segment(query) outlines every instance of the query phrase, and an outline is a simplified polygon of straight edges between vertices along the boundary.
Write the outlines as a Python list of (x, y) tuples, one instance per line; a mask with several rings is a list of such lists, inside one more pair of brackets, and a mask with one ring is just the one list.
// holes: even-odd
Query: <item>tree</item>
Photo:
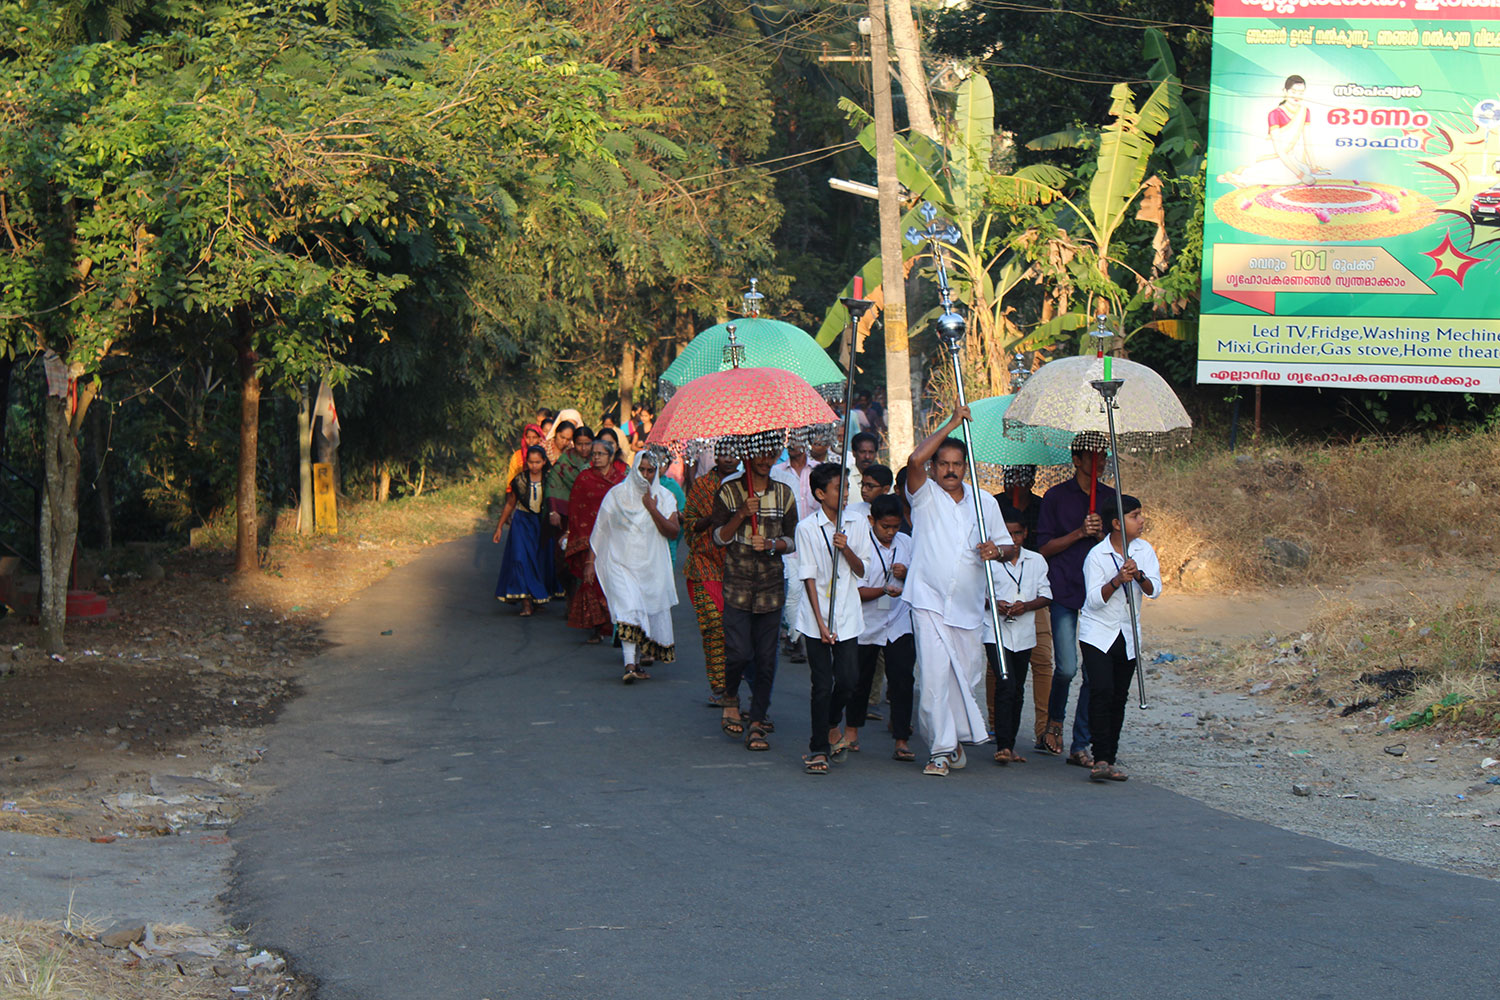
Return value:
[[(1030, 266), (1005, 239), (1010, 233), (1008, 221), (1017, 206), (1052, 201), (1066, 175), (1055, 167), (1033, 164), (1006, 176), (994, 169), (993, 95), (983, 74), (973, 73), (958, 87), (956, 111), (946, 146), (915, 134), (897, 142), (898, 176), (911, 195), (911, 206), (900, 223), (902, 231), (927, 228), (921, 205), (928, 202), (960, 232), (959, 242), (949, 250), (955, 296), (971, 309), (969, 357), (983, 375), (988, 392), (1001, 392), (1008, 383), (1009, 353), (1024, 340), (1033, 348), (1048, 346), (1050, 337), (1022, 332), (1007, 316), (1006, 297), (1030, 271)], [(830, 343), (847, 321), (847, 311), (837, 304), (829, 313), (818, 335), (819, 342)], [(868, 288), (880, 288), (885, 277), (878, 257), (860, 271)], [(909, 263), (927, 253), (926, 244), (905, 243), (902, 258)], [(869, 151), (873, 147), (873, 126), (860, 133), (860, 141)], [(936, 308), (912, 325), (921, 326), (937, 314)], [(844, 105), (852, 116), (864, 116), (856, 105)], [(873, 322), (873, 309), (864, 322)]]
[[(1026, 4), (976, 4), (948, 7), (935, 16), (931, 36), (932, 51), (979, 61), (997, 92), (996, 119), (999, 128), (1022, 139), (1103, 121), (1113, 101), (1109, 91), (1117, 82), (1138, 86), (1148, 82), (1141, 72), (1136, 39), (1149, 30), (1163, 35), (1180, 55), (1181, 77), (1192, 93), (1206, 95), (1209, 69), (1211, 8), (1205, 0), (1040, 0)], [(1018, 149), (1021, 163), (1043, 160), (1039, 150)]]

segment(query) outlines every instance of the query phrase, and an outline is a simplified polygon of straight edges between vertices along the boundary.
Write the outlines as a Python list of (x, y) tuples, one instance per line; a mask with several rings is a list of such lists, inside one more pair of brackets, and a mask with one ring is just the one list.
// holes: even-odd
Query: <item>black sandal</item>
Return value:
[(767, 751), (771, 748), (765, 737), (767, 732), (763, 727), (763, 723), (756, 723), (752, 722), (745, 733), (744, 742), (746, 750), (758, 752)]
[(916, 758), (914, 752), (908, 748), (894, 748), (891, 759), (902, 762), (914, 762)]
[(826, 775), (829, 770), (828, 758), (822, 753), (806, 755), (802, 758), (805, 772), (814, 775)]
[(742, 717), (721, 716), (721, 729), (726, 735), (738, 738), (744, 734), (745, 728)]

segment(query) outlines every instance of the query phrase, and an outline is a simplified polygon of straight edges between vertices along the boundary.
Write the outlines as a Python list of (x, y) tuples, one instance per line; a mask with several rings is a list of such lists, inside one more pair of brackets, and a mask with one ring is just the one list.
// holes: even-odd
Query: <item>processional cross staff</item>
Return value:
[[(1122, 559), (1129, 560), (1128, 545), (1124, 530), (1123, 495), (1118, 459), (1119, 449), (1116, 430), (1115, 411), (1118, 407), (1117, 396), (1125, 381), (1113, 377), (1112, 364), (1113, 358), (1108, 352), (1108, 341), (1116, 335), (1109, 327), (1107, 314), (1102, 312), (1098, 315), (1096, 328), (1091, 334), (1098, 343), (1098, 358), (1102, 359), (1102, 378), (1089, 382), (1102, 398), (1101, 408), (1107, 417), (1110, 462), (1116, 500), (1115, 511), (1120, 522)], [(1142, 654), (1141, 635), (1136, 604), (1137, 599), (1131, 591), (1131, 582), (1126, 582), (1124, 592), (1137, 662), (1136, 673), (1139, 709), (1148, 709), (1144, 684), (1144, 664), (1139, 661)], [(1095, 484), (1091, 484), (1091, 512), (1094, 486), (1097, 482), (1097, 460), (1095, 466)], [(1106, 540), (1111, 533), (1110, 525), (1105, 524)]]
[[(954, 310), (946, 263), (946, 248), (957, 244), (961, 238), (961, 231), (948, 220), (938, 221), (936, 208), (929, 202), (924, 202), (919, 212), (927, 222), (927, 228), (910, 227), (905, 234), (906, 240), (916, 247), (928, 242), (934, 260), (943, 312), (936, 321), (936, 331), (950, 359), (956, 384), (958, 406), (967, 407), (967, 402), (961, 357), (967, 324), (963, 317)], [(974, 502), (978, 530), (982, 541), (988, 537), (980, 495), (979, 480), (972, 447), (973, 438), (969, 420), (965, 418), (963, 426), (967, 464)], [(1001, 641), (1002, 632), (992, 566), (990, 560), (982, 560), (986, 578), (989, 611), (997, 643)], [(1003, 683), (1009, 679), (1004, 657), (998, 657), (999, 678)]]
[[(841, 452), (848, 451), (852, 412), (852, 392), (856, 363), (858, 327), (863, 314), (873, 307), (874, 301), (863, 298), (863, 276), (856, 276), (853, 280), (853, 295), (839, 299), (849, 313), (849, 322), (846, 328), (847, 360), (846, 381), (843, 399), (843, 419), (842, 423)], [(833, 630), (838, 578), (838, 566), (835, 558), (829, 588), (827, 621), (829, 629)], [(839, 489), (838, 519), (834, 527), (835, 533), (843, 531), (843, 520), (848, 497), (847, 482), (841, 479)]]

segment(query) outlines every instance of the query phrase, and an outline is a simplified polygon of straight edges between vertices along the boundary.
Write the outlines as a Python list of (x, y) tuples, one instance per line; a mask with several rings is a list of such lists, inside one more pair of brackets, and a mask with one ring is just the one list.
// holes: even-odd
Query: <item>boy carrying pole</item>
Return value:
[(1138, 667), (1139, 651), (1127, 599), (1134, 604), (1139, 620), (1141, 592), (1153, 599), (1161, 594), (1162, 584), (1158, 559), (1151, 544), (1140, 537), (1145, 522), (1139, 499), (1124, 494), (1120, 511), (1112, 494), (1101, 498), (1099, 517), (1107, 527), (1108, 535), (1091, 549), (1084, 563), (1085, 601), (1079, 616), (1078, 634), (1090, 699), (1090, 726), (1094, 761), (1089, 777), (1095, 781), (1125, 781), (1128, 777), (1115, 763), (1132, 678)]
[[(836, 463), (822, 463), (813, 470), (809, 484), (819, 508), (798, 522), (795, 536), (799, 579), (803, 582), (806, 600), (799, 606), (796, 630), (808, 638), (807, 655), (811, 678), (811, 735), (804, 767), (808, 774), (827, 774), (830, 759), (842, 759), (850, 745), (834, 727), (856, 696), (858, 669), (857, 641), (865, 626), (857, 587), (871, 556), (866, 518), (846, 510), (839, 521), (842, 494), (848, 474)], [(828, 617), (831, 590), (836, 595), (831, 621)]]

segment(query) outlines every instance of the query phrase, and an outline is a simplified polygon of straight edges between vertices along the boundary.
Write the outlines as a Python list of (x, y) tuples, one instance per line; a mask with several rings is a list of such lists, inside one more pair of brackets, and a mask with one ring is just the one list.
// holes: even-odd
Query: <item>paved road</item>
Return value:
[(805, 742), (806, 672), (788, 667), (778, 683), (772, 753), (751, 755), (721, 737), (707, 707), (689, 607), (678, 608), (679, 660), (646, 685), (621, 686), (614, 650), (581, 647), (553, 610), (527, 621), (497, 610), (489, 595), (498, 560), (486, 539), (453, 543), (399, 570), (329, 620), (337, 646), (310, 667), (303, 696), (275, 728), (263, 774), (283, 790), (237, 827), (235, 917), (321, 982), (323, 1000), (431, 1000), (435, 998), (982, 997), (1053, 998), (1272, 997), (1329, 998), (1488, 996), (1500, 971), (1493, 935), (1500, 885), (1374, 857), (1230, 816), (1140, 782), (1099, 787), (1053, 759), (1001, 770), (981, 761), (943, 781), (889, 760), (886, 735), (870, 730), (864, 753), (826, 778), (805, 777), (795, 765)]

